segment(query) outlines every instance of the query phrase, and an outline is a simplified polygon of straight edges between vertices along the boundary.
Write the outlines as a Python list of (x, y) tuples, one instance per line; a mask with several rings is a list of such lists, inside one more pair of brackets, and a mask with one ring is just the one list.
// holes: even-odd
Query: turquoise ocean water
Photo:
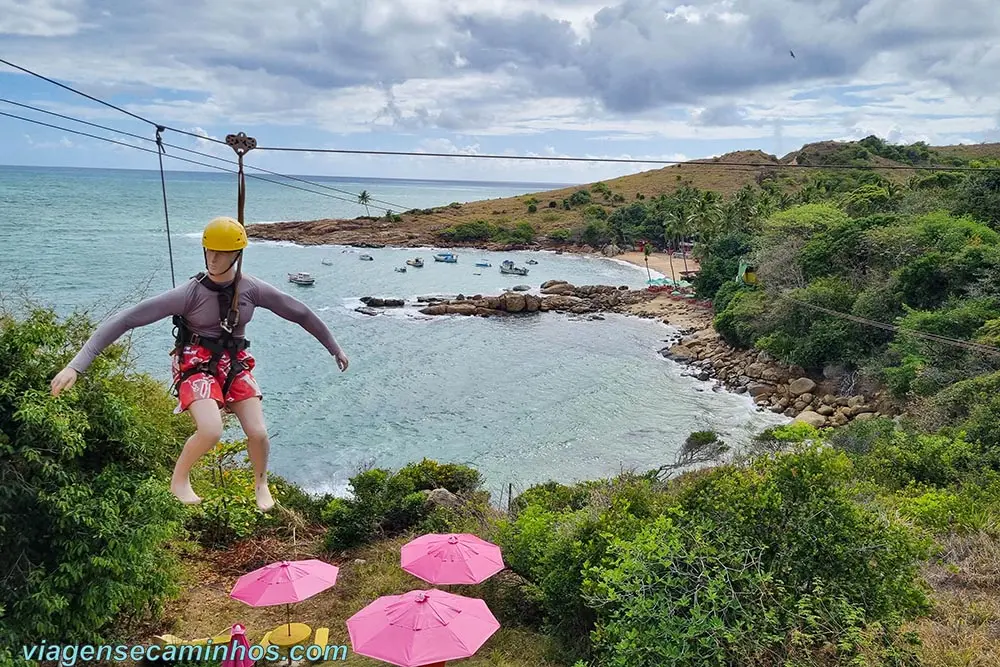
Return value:
[[(497, 319), (420, 316), (415, 306), (372, 318), (353, 311), (365, 295), (412, 298), (422, 295), (490, 294), (523, 282), (536, 290), (544, 280), (563, 279), (578, 284), (645, 285), (646, 272), (613, 260), (546, 253), (485, 253), (460, 248), (458, 265), (432, 262), (433, 249), (352, 249), (251, 241), (243, 269), (304, 300), (328, 324), (352, 362), (343, 375), (321, 345), (300, 327), (259, 309), (248, 329), (272, 439), (272, 470), (313, 491), (341, 493), (360, 465), (397, 467), (424, 457), (476, 465), (492, 490), (553, 479), (566, 482), (613, 474), (624, 468), (648, 469), (673, 460), (674, 453), (690, 431), (713, 428), (734, 445), (784, 417), (756, 412), (748, 397), (711, 391), (711, 384), (680, 376), (682, 368), (656, 354), (672, 330), (655, 322), (616, 316), (594, 322), (561, 315)], [(23, 291), (63, 315), (84, 308), (96, 319), (172, 287), (159, 172), (11, 167), (0, 167), (0, 297)], [(227, 174), (167, 172), (167, 187), (174, 266), (178, 284), (203, 268), (199, 231), (211, 217), (235, 214), (235, 177)], [(523, 194), (553, 187), (540, 184), (309, 178), (348, 192), (366, 191), (387, 203), (374, 204), (372, 213)], [(248, 179), (247, 223), (363, 215), (364, 209), (354, 203)], [(131, 333), (136, 368), (169, 383), (170, 319)], [(527, 278), (499, 275), (498, 266), (507, 256), (522, 264), (529, 255), (538, 261)], [(303, 288), (286, 281), (288, 271), (311, 271), (317, 285)], [(392, 269), (416, 254), (425, 257), (426, 268), (397, 273)], [(492, 261), (492, 269), (473, 267), (480, 257)], [(374, 262), (358, 261), (361, 251), (374, 255)], [(237, 423), (226, 435), (240, 435)]]

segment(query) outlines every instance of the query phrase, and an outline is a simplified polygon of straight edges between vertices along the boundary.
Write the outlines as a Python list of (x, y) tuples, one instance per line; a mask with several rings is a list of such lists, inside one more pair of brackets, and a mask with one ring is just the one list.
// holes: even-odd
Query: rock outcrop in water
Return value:
[(583, 314), (614, 310), (622, 306), (649, 299), (648, 292), (631, 290), (626, 286), (615, 287), (599, 285), (575, 286), (565, 281), (553, 281), (541, 284), (541, 296), (511, 291), (498, 296), (484, 296), (462, 297), (425, 307), (419, 311), (427, 315), (472, 315), (485, 317), (503, 315), (524, 315), (551, 311)]

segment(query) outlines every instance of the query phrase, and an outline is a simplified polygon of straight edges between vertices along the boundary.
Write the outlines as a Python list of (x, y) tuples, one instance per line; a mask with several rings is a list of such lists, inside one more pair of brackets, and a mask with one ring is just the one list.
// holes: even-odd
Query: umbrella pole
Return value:
[(286, 619), (288, 634), (290, 637), (290, 605), (286, 603)]

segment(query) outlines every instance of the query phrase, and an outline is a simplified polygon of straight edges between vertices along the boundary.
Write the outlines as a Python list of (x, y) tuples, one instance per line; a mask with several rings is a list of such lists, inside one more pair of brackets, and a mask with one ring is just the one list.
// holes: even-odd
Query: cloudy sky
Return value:
[[(751, 147), (780, 156), (810, 141), (878, 135), (897, 142), (970, 143), (1000, 140), (1000, 6), (996, 0), (631, 0), (247, 0), (0, 0), (0, 57), (59, 80), (157, 122), (217, 138), (242, 129), (266, 146), (667, 159), (693, 159)], [(641, 170), (649, 166), (256, 152), (247, 161), (284, 173), (333, 175), (578, 182)], [(156, 168), (156, 156), (0, 116), (0, 164)], [(0, 64), (0, 97), (151, 137), (151, 127)], [(166, 141), (232, 158), (230, 149), (168, 132)], [(100, 134), (105, 133), (0, 103), (0, 110)]]

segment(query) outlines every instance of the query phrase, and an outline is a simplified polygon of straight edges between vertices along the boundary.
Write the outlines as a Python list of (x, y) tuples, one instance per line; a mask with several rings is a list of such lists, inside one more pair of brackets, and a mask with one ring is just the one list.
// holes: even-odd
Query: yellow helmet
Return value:
[(203, 245), (205, 249), (223, 252), (237, 251), (247, 247), (248, 241), (244, 227), (236, 220), (230, 217), (218, 217), (209, 222), (203, 232)]

